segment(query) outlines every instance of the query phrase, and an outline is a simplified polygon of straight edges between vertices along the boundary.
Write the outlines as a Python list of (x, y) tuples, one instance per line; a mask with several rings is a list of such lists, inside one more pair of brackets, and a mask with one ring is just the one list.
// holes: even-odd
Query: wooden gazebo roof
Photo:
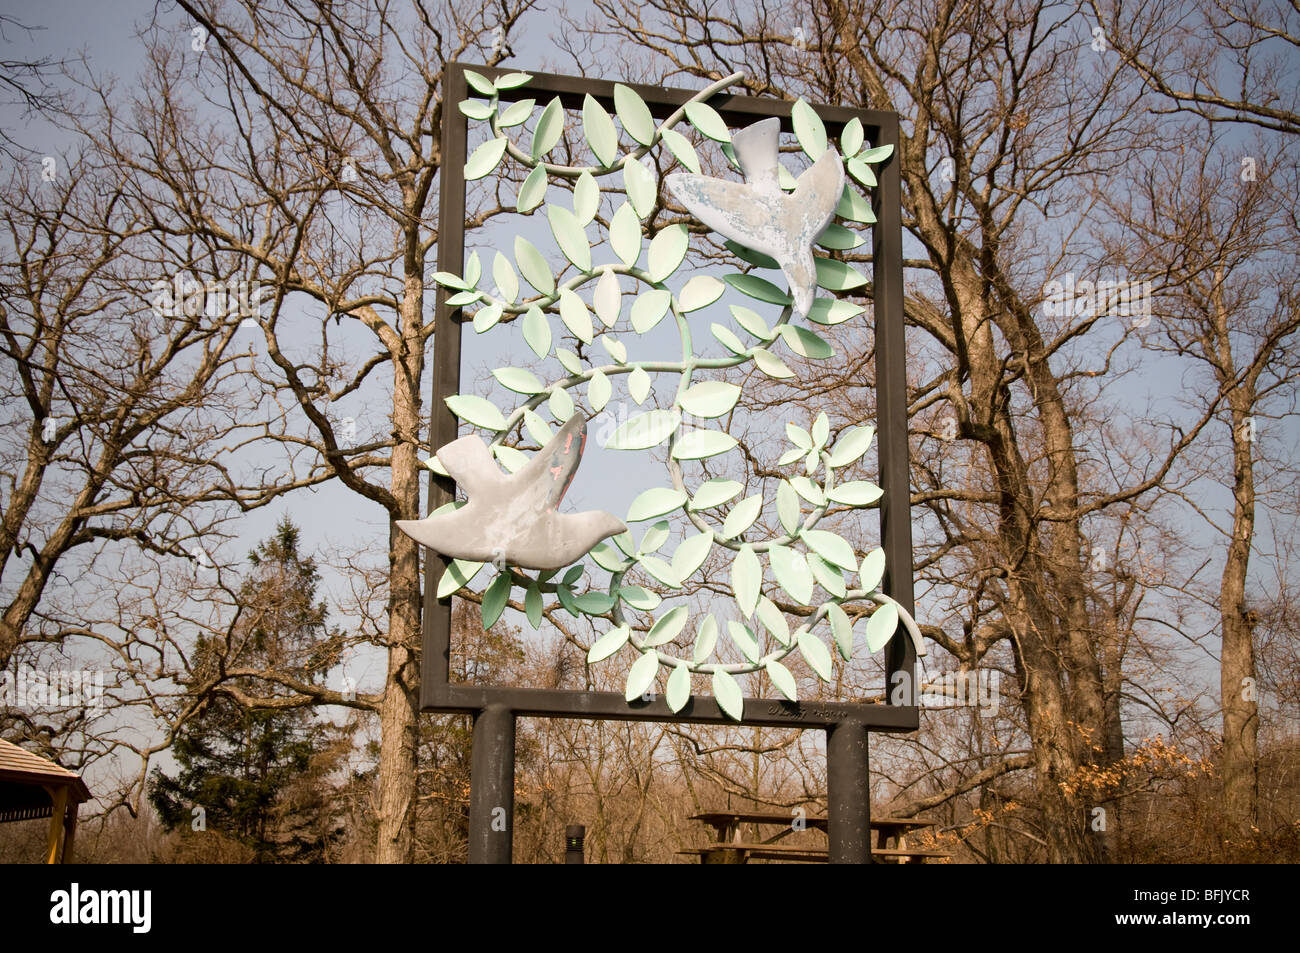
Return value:
[(67, 804), (78, 805), (90, 799), (91, 793), (79, 774), (0, 738), (0, 823), (4, 822), (51, 817), (55, 805), (51, 789), (65, 789)]

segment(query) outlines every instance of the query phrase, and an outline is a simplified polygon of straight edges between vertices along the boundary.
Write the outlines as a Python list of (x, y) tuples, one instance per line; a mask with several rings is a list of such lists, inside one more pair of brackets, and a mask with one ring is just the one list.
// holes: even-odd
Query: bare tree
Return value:
[[(458, 57), (498, 62), (510, 52), (508, 40), (533, 0), (432, 9), (424, 4), (366, 6), (313, 2), (304, 7), (179, 0), (183, 32), (160, 14), (150, 39), (154, 55), (136, 103), (137, 117), (119, 117), (111, 142), (144, 191), (172, 197), (162, 229), (237, 258), (276, 290), (260, 329), (267, 359), (255, 368), (267, 405), (286, 408), (264, 434), (307, 469), (307, 480), (335, 479), (360, 500), (378, 506), (385, 523), (419, 517), (425, 425), (426, 354), (434, 330), (425, 296), (426, 275), (437, 240), (436, 207), (443, 64)], [(370, 703), (380, 717), (377, 860), (409, 862), (415, 802), (421, 590), (418, 546), (401, 532), (387, 532), (387, 603), (383, 629), (375, 636), (389, 658), (384, 688)], [(369, 397), (386, 408), (368, 431), (353, 436), (346, 425), (347, 403)], [(297, 692), (296, 702), (333, 702), (336, 695), (267, 671), (265, 677)], [(303, 308), (310, 310), (313, 329), (303, 333)], [(279, 703), (270, 694), (249, 704)]]

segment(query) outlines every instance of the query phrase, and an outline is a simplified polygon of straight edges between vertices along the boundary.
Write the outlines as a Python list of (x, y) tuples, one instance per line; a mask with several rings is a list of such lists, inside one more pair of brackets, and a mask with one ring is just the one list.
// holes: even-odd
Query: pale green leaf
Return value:
[(609, 242), (616, 256), (629, 268), (634, 267), (640, 255), (642, 240), (641, 223), (631, 205), (625, 202), (615, 211), (609, 226)]
[(852, 157), (860, 151), (864, 142), (864, 131), (861, 121), (855, 117), (846, 124), (841, 134), (840, 140), (842, 153), (845, 157)]
[(852, 658), (853, 640), (852, 625), (847, 615), (840, 606), (832, 604), (827, 607), (827, 616), (830, 623), (835, 644), (842, 659), (848, 661)]
[(832, 681), (832, 661), (830, 653), (825, 644), (821, 639), (806, 630), (801, 630), (798, 640), (798, 647), (800, 652), (809, 665), (823, 681), (828, 682)]
[(544, 166), (538, 165), (530, 172), (521, 185), (517, 198), (516, 207), (518, 212), (523, 213), (529, 212), (539, 206), (544, 201), (548, 185), (548, 179), (546, 170)]
[(876, 608), (869, 619), (865, 631), (865, 636), (868, 649), (873, 654), (885, 646), (897, 631), (899, 623), (899, 615), (896, 607), (892, 604), (887, 603)]
[(833, 487), (826, 495), (830, 500), (843, 504), (853, 506), (868, 506), (876, 502), (883, 493), (882, 488), (868, 481), (853, 481)]
[(674, 571), (681, 580), (689, 579), (703, 565), (711, 550), (714, 538), (712, 532), (703, 532), (683, 541), (677, 548), (672, 558), (672, 566)]
[(665, 129), (662, 133), (663, 141), (680, 163), (692, 173), (699, 174), (701, 170), (698, 156), (691, 142), (684, 136), (672, 129)]
[(453, 560), (449, 565), (439, 581), (436, 594), (437, 599), (443, 599), (457, 591), (469, 583), (482, 568), (485, 563), (466, 560)]
[(685, 493), (674, 488), (656, 487), (647, 490), (638, 495), (629, 507), (626, 519), (629, 523), (650, 520), (675, 510), (685, 503), (687, 498)]
[(670, 536), (670, 524), (666, 521), (661, 521), (654, 524), (645, 531), (638, 549), (638, 555), (644, 555), (653, 553), (660, 549)]
[(510, 72), (496, 79), (494, 83), (495, 88), (499, 90), (509, 90), (517, 88), (527, 84), (532, 78), (531, 74), (523, 72)]
[(743, 355), (747, 349), (737, 336), (727, 328), (717, 323), (711, 323), (711, 330), (716, 339), (735, 355)]
[(521, 235), (516, 235), (514, 242), (515, 257), (520, 273), (537, 291), (544, 295), (552, 295), (555, 290), (554, 277), (550, 267), (541, 253), (534, 245)]
[(758, 557), (750, 545), (746, 544), (741, 547), (734, 560), (731, 573), (732, 589), (744, 617), (752, 615), (758, 603), (762, 578), (762, 570)]
[(713, 694), (722, 710), (730, 717), (739, 722), (743, 717), (743, 695), (734, 677), (724, 670), (720, 669), (714, 672), (712, 679)]
[(585, 226), (593, 220), (599, 208), (600, 198), (600, 189), (594, 177), (588, 172), (583, 172), (576, 181), (573, 193), (574, 216), (580, 226)]
[(738, 325), (748, 333), (761, 340), (769, 340), (777, 333), (769, 328), (761, 316), (751, 309), (733, 304), (729, 309)]
[[(621, 288), (616, 274), (612, 271), (606, 269), (597, 281), (593, 297), (593, 305), (598, 317), (606, 327), (612, 327), (617, 323), (621, 306)], [(640, 241), (638, 228), (637, 243)]]
[(558, 142), (563, 132), (565, 116), (563, 107), (559, 98), (555, 97), (544, 109), (538, 119), (534, 129), (531, 153), (532, 159), (539, 160), (553, 149)]
[(556, 353), (557, 358), (565, 370), (571, 375), (577, 375), (583, 373), (583, 365), (582, 361), (575, 353), (564, 348), (556, 348)]
[(760, 596), (756, 611), (758, 619), (774, 638), (784, 646), (789, 646), (791, 637), (788, 623), (783, 614), (770, 599), (764, 596)]
[(829, 530), (802, 530), (801, 537), (813, 551), (829, 562), (852, 572), (858, 568), (858, 563), (851, 545), (841, 537)]
[(495, 106), (487, 101), (470, 99), (462, 101), (458, 104), (459, 111), (471, 119), (482, 121), (489, 119), (495, 112)]
[(588, 383), (587, 396), (593, 411), (600, 412), (608, 403), (612, 395), (612, 386), (605, 374), (596, 369)]
[(807, 430), (791, 422), (786, 422), (785, 429), (788, 438), (794, 446), (804, 452), (810, 451), (813, 447), (812, 437)]
[(444, 399), (447, 405), (457, 417), (469, 423), (487, 430), (500, 431), (504, 429), (506, 421), (500, 410), (488, 400), (474, 395), (454, 395)]
[(691, 675), (689, 667), (684, 663), (677, 663), (666, 684), (665, 700), (670, 710), (675, 713), (681, 711), (690, 699), (691, 690)]
[(871, 592), (879, 589), (886, 567), (886, 557), (883, 548), (876, 548), (864, 556), (859, 571), (859, 587), (866, 592)]
[(684, 606), (677, 606), (658, 618), (648, 632), (643, 644), (647, 647), (656, 647), (673, 641), (681, 633), (689, 619), (689, 610)]
[(763, 500), (762, 493), (748, 497), (732, 508), (725, 521), (720, 535), (721, 539), (728, 539), (738, 536), (743, 533), (756, 521), (762, 510)]
[(807, 554), (807, 564), (814, 578), (821, 587), (835, 597), (842, 598), (846, 595), (847, 591), (843, 576), (843, 570), (829, 563), (815, 552)]
[(652, 611), (660, 605), (662, 601), (661, 597), (656, 593), (639, 586), (626, 586), (619, 589), (620, 598), (627, 604), (637, 609), (645, 611)]
[(656, 651), (649, 651), (644, 653), (631, 667), (628, 674), (625, 690), (625, 701), (632, 702), (638, 700), (649, 693), (653, 686), (658, 672), (659, 662)]
[(723, 244), (726, 248), (743, 261), (756, 267), (775, 270), (780, 267), (779, 263), (772, 257), (744, 246), (728, 238)]
[(518, 276), (509, 259), (502, 252), (496, 251), (493, 266), (493, 278), (498, 292), (507, 303), (513, 304), (518, 297), (519, 289)]
[(630, 395), (637, 404), (643, 404), (650, 392), (652, 384), (649, 374), (642, 368), (638, 367), (634, 369), (628, 377), (628, 387)]
[(653, 144), (655, 133), (655, 123), (648, 107), (636, 92), (623, 84), (616, 84), (614, 88), (614, 97), (615, 111), (626, 132), (638, 143), (648, 146)]
[(464, 176), (467, 181), (473, 181), (488, 175), (496, 168), (505, 152), (507, 141), (503, 138), (496, 138), (487, 141), (478, 146), (466, 162), (464, 169)]
[(793, 104), (791, 117), (795, 135), (804, 151), (813, 161), (817, 159), (827, 150), (827, 137), (824, 124), (813, 108), (800, 98)]
[(777, 583), (797, 602), (804, 605), (810, 604), (813, 590), (813, 578), (803, 554), (789, 547), (773, 543), (768, 552), (769, 560)]
[(840, 433), (837, 438), (830, 456), (829, 465), (833, 468), (841, 468), (849, 465), (858, 460), (866, 451), (869, 447), (875, 431), (871, 424), (854, 427)]
[(507, 470), (511, 473), (517, 472), (528, 463), (529, 457), (515, 448), (497, 444), (493, 449), (493, 453)]
[(733, 642), (739, 648), (746, 659), (751, 662), (757, 662), (761, 657), (761, 649), (753, 633), (748, 626), (731, 619), (728, 623), (728, 631)]
[(573, 416), (575, 408), (573, 401), (567, 390), (556, 386), (552, 391), (548, 401), (548, 407), (553, 417), (562, 424), (566, 422)]
[(682, 460), (705, 459), (727, 452), (739, 444), (737, 439), (728, 434), (710, 430), (692, 430), (682, 434), (674, 446), (672, 453), (672, 458)]
[(591, 270), (591, 254), (590, 245), (583, 228), (577, 217), (567, 209), (557, 205), (548, 205), (546, 211), (551, 230), (561, 250), (569, 260), (582, 271), (587, 272)]
[(761, 301), (784, 306), (791, 304), (792, 300), (789, 295), (771, 282), (756, 275), (750, 274), (729, 274), (723, 276), (723, 280), (743, 294)]
[(503, 314), (503, 308), (499, 305), (490, 305), (477, 311), (473, 318), (472, 323), (476, 333), (484, 333), (496, 325)]
[(618, 364), (625, 364), (627, 359), (626, 347), (615, 336), (608, 334), (604, 334), (599, 339), (602, 346), (614, 362)]
[(766, 663), (765, 668), (774, 686), (791, 702), (798, 702), (797, 686), (794, 677), (786, 667), (774, 659)]
[(743, 491), (743, 485), (736, 481), (723, 478), (715, 478), (701, 484), (692, 497), (689, 509), (694, 511), (712, 508), (728, 502)]
[(602, 568), (610, 572), (622, 572), (629, 568), (631, 563), (620, 556), (618, 551), (603, 540), (592, 548), (589, 553), (593, 560)]
[(829, 298), (817, 298), (807, 316), (810, 321), (820, 324), (830, 326), (841, 323), (865, 312), (865, 308), (848, 301)]
[(507, 604), (511, 587), (511, 578), (509, 572), (500, 572), (493, 580), (484, 591), (481, 604), (481, 616), (482, 626), (485, 631), (490, 629), (499, 618)]
[(686, 117), (698, 131), (706, 137), (722, 143), (729, 143), (731, 139), (730, 133), (726, 124), (718, 113), (710, 106), (701, 102), (690, 102), (685, 107)]
[(875, 187), (878, 183), (873, 170), (861, 158), (850, 158), (846, 164), (847, 170), (853, 178), (866, 187)]
[(821, 247), (832, 250), (852, 250), (865, 244), (866, 240), (862, 233), (847, 228), (836, 223), (830, 223), (817, 238), (816, 243)]
[(796, 325), (787, 324), (781, 326), (779, 330), (782, 338), (786, 345), (793, 351), (803, 357), (813, 359), (825, 359), (831, 357), (834, 353), (833, 349), (829, 343), (813, 332)]
[(846, 184), (844, 193), (836, 207), (836, 215), (845, 219), (865, 224), (874, 224), (876, 219), (869, 202), (859, 193), (850, 186)]
[(496, 88), (493, 83), (481, 74), (471, 70), (465, 70), (465, 75), (468, 85), (480, 94), (491, 97), (495, 96), (497, 92)]
[(525, 341), (533, 352), (540, 358), (546, 358), (549, 353), (552, 341), (552, 334), (549, 320), (539, 308), (534, 305), (527, 309), (522, 320), (522, 333)]
[(728, 382), (712, 380), (694, 384), (681, 394), (679, 402), (686, 412), (701, 418), (717, 418), (726, 414), (736, 405), (741, 393), (741, 386)]
[(618, 134), (611, 117), (598, 101), (589, 94), (584, 97), (582, 117), (585, 138), (602, 168), (611, 166), (618, 154)]
[(878, 163), (883, 161), (893, 155), (894, 147), (892, 144), (873, 148), (861, 153), (857, 157), (862, 161), (868, 163)]
[(523, 124), (530, 118), (537, 102), (533, 99), (523, 99), (511, 104), (502, 111), (497, 124), (503, 128), (509, 128)]
[(643, 219), (652, 212), (658, 197), (658, 188), (655, 175), (641, 160), (629, 159), (625, 163), (623, 169), (624, 184), (628, 200), (638, 216)]
[(561, 319), (570, 332), (581, 341), (586, 344), (592, 343), (594, 336), (594, 329), (589, 311), (584, 301), (570, 289), (565, 288), (560, 291), (559, 302), (559, 307)]
[(676, 588), (680, 587), (681, 581), (669, 563), (663, 559), (652, 555), (642, 556), (638, 561), (644, 570), (665, 586)]
[(647, 271), (652, 282), (661, 282), (670, 276), (683, 261), (689, 245), (689, 232), (684, 224), (677, 224), (661, 228), (649, 245)]
[(502, 367), (492, 371), (493, 376), (506, 388), (520, 394), (533, 395), (541, 392), (546, 389), (545, 385), (537, 376), (527, 369), (512, 367)]
[(537, 584), (533, 583), (528, 588), (525, 595), (525, 613), (530, 626), (535, 630), (540, 627), (543, 615), (543, 599), (542, 594)]
[(676, 411), (657, 409), (636, 416), (629, 419), (619, 426), (606, 444), (606, 449), (623, 450), (644, 450), (658, 445), (668, 438), (677, 428), (680, 423), (680, 418)]
[(814, 259), (818, 286), (829, 290), (843, 292), (864, 286), (868, 283), (868, 278), (847, 262), (818, 257)]
[(689, 280), (679, 293), (678, 298), (678, 310), (683, 313), (688, 313), (699, 310), (717, 301), (725, 290), (726, 285), (718, 279), (708, 275), (697, 275)]
[(553, 438), (554, 434), (549, 425), (542, 417), (533, 410), (525, 409), (523, 415), (525, 428), (529, 435), (540, 447), (545, 445)]
[(782, 526), (786, 533), (792, 536), (797, 532), (801, 519), (801, 508), (796, 494), (789, 481), (783, 480), (778, 485), (776, 497), (778, 516)]
[(816, 506), (821, 506), (825, 504), (825, 498), (820, 485), (804, 476), (795, 476), (789, 478), (792, 486), (804, 499)]
[(776, 379), (787, 379), (795, 376), (793, 372), (777, 357), (765, 349), (756, 347), (752, 352), (755, 363), (764, 374)]
[(697, 633), (693, 648), (692, 659), (697, 664), (703, 663), (713, 652), (718, 638), (718, 626), (715, 617), (710, 613), (705, 615), (697, 628)]
[(631, 310), (631, 322), (634, 330), (640, 333), (646, 333), (657, 325), (667, 312), (671, 304), (671, 293), (664, 289), (652, 289), (637, 296)]

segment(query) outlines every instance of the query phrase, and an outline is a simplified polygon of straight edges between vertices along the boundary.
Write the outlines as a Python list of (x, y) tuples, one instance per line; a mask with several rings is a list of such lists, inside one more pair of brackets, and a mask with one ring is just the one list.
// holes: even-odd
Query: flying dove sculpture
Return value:
[(745, 179), (743, 183), (696, 174), (681, 173), (668, 176), (665, 182), (672, 193), (698, 221), (724, 236), (775, 259), (788, 280), (797, 313), (806, 316), (816, 296), (816, 274), (812, 245), (833, 217), (844, 190), (844, 166), (836, 150), (831, 146), (798, 178), (793, 194), (782, 191), (778, 178), (778, 140), (781, 123), (776, 117), (759, 121), (734, 134), (732, 141), (734, 152)]
[(438, 449), (435, 456), (467, 494), (468, 502), (456, 510), (430, 516), (422, 520), (399, 520), (395, 523), (406, 535), (443, 556), (480, 562), (502, 562), (533, 570), (554, 570), (570, 565), (603, 539), (627, 530), (625, 523), (603, 510), (561, 515), (557, 509), (580, 463), (586, 438), (586, 420), (576, 413), (524, 467), (510, 476), (501, 471), (484, 442), (476, 436), (464, 436)]

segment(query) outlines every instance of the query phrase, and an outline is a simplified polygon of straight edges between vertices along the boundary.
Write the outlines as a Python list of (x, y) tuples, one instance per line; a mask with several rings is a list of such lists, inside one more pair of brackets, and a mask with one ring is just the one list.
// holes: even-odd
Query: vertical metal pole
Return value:
[(585, 825), (568, 825), (565, 832), (565, 864), (585, 864), (584, 854)]
[[(879, 464), (884, 495), (881, 501), (881, 538), (886, 557), (884, 591), (913, 613), (913, 561), (910, 514), (910, 473), (908, 431), (905, 328), (903, 303), (900, 157), (897, 119), (881, 126), (878, 146), (894, 145), (894, 153), (879, 170), (879, 185), (874, 194), (874, 211), (878, 221), (873, 227), (873, 295), (876, 336), (875, 364), (878, 400)], [(915, 705), (915, 649), (901, 628), (885, 648), (886, 698), (892, 705), (896, 688), (907, 688), (900, 701), (905, 705)], [(899, 673), (907, 680), (900, 683)]]
[(473, 721), (468, 860), (472, 864), (510, 864), (512, 860), (515, 748), (515, 717), (513, 711), (501, 705), (492, 705), (476, 713)]
[[(464, 267), (464, 217), (465, 183), (463, 170), (467, 151), (467, 118), (454, 106), (468, 95), (464, 68), (455, 63), (447, 67), (443, 91), (445, 107), (442, 121), (439, 178), (438, 270), (461, 274)], [(433, 451), (457, 438), (458, 422), (443, 399), (458, 392), (460, 384), (461, 332), (460, 309), (447, 306), (448, 290), (439, 284), (436, 289), (436, 300), (432, 392), (430, 406), (430, 445)], [(449, 654), (451, 619), (451, 599), (436, 600), (436, 587), (449, 560), (425, 550), (421, 690), (421, 705), (425, 708), (436, 702), (438, 688), (445, 688), (449, 678)], [(454, 484), (450, 479), (430, 474), (429, 513), (454, 498)]]
[(864, 725), (852, 722), (840, 722), (827, 729), (828, 822), (829, 862), (841, 864), (865, 864), (870, 862), (870, 792), (868, 766), (868, 731)]

